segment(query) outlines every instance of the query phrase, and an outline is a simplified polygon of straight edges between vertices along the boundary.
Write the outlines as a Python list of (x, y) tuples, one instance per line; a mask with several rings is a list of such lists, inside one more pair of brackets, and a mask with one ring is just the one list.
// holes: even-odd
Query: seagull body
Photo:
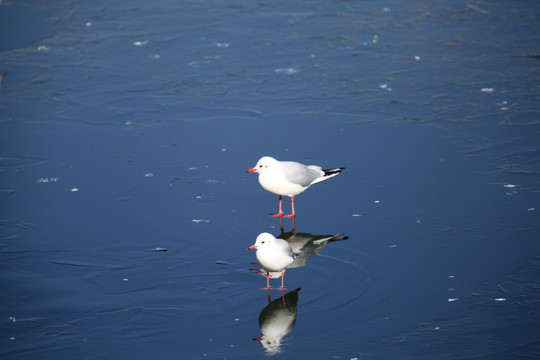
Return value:
[(269, 283), (270, 273), (281, 273), (281, 278), (282, 282), (280, 290), (285, 290), (283, 283), (284, 272), (287, 267), (294, 262), (295, 255), (293, 253), (291, 247), (287, 241), (275, 238), (274, 236), (268, 233), (261, 233), (257, 238), (255, 244), (249, 247), (247, 250), (256, 249), (256, 257), (259, 264), (267, 273), (267, 285), (266, 290), (270, 289)]
[(284, 217), (295, 217), (294, 204), (294, 196), (298, 195), (314, 184), (326, 180), (339, 174), (344, 168), (323, 169), (319, 166), (311, 165), (305, 165), (297, 162), (287, 161), (280, 161), (268, 156), (264, 156), (258, 161), (254, 168), (249, 169), (245, 172), (257, 172), (259, 175), (258, 179), (261, 186), (269, 192), (274, 194), (279, 195), (279, 212), (270, 216), (284, 216), (282, 210), (282, 196), (289, 196), (291, 199), (292, 213)]

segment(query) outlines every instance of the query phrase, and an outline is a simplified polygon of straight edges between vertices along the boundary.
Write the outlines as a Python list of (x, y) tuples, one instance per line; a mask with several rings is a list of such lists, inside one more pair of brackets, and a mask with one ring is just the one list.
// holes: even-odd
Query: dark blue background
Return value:
[[(264, 359), (266, 351), (251, 338), (259, 337), (258, 315), (268, 303), (263, 277), (250, 273), (255, 254), (246, 250), (261, 231), (280, 235), (280, 221), (266, 215), (277, 210), (277, 197), (261, 189), (254, 174), (243, 173), (265, 155), (329, 167), (346, 166), (342, 174), (296, 197), (296, 231), (315, 235), (346, 234), (348, 240), (330, 243), (302, 267), (287, 270), (284, 283), (291, 290), (300, 287), (295, 329), (283, 339), (279, 358), (312, 359), (495, 359), (539, 357), (538, 324), (540, 130), (538, 41), (539, 5), (529, 1), (462, 2), (448, 1), (328, 1), (308, 2), (152, 1), (79, 2), (66, 0), (45, 5), (35, 0), (0, 4), (0, 73), (8, 72), (0, 84), (0, 354), (4, 359), (113, 358)], [(285, 232), (292, 229), (291, 219), (284, 219)], [(272, 290), (272, 300), (282, 294)]]

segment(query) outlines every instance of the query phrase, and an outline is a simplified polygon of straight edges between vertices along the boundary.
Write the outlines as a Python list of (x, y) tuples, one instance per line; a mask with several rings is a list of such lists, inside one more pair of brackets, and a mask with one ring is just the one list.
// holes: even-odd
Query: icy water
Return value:
[[(515, 359), (540, 357), (540, 229), (540, 61), (540, 5), (534, 1), (203, 1), (65, 1), (3, 1), (0, 5), (0, 74), (5, 74), (0, 83), (0, 358), (7, 359), (426, 359)], [(278, 197), (261, 190), (255, 174), (245, 174), (264, 155), (323, 166), (347, 168), (338, 176), (313, 186), (295, 199), (297, 218), (282, 221), (267, 215), (277, 211)], [(286, 292), (262, 290), (266, 280), (257, 271), (254, 252), (246, 250), (263, 231), (289, 240), (300, 258), (285, 274)]]

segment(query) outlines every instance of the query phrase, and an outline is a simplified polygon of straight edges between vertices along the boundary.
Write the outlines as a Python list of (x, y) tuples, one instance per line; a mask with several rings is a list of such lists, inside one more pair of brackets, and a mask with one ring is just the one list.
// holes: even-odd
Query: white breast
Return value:
[(308, 186), (304, 186), (288, 181), (281, 172), (268, 170), (260, 174), (258, 179), (260, 184), (265, 190), (277, 195), (282, 195), (291, 197), (297, 195), (306, 190)]

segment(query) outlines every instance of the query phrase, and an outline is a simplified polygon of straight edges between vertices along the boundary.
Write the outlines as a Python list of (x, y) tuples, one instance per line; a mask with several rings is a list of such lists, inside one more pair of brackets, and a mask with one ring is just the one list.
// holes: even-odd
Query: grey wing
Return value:
[(285, 179), (293, 183), (298, 184), (304, 187), (311, 185), (314, 180), (324, 175), (323, 171), (315, 167), (308, 167), (302, 164), (294, 162), (283, 162), (286, 169), (285, 174)]

